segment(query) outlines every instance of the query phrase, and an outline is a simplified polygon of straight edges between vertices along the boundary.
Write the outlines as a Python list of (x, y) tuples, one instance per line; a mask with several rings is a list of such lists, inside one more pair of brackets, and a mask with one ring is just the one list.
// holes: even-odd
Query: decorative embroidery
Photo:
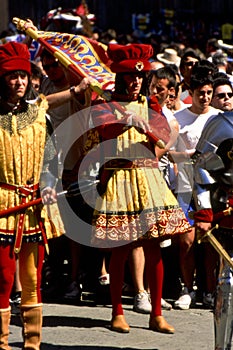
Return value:
[(38, 115), (38, 108), (36, 104), (30, 105), (32, 104), (25, 104), (21, 110), (19, 111), (15, 110), (14, 113), (10, 112), (6, 113), (6, 111), (2, 104), (1, 106), (0, 104), (0, 127), (5, 130), (9, 132), (11, 135), (13, 132), (13, 124), (12, 122), (14, 118), (12, 117), (16, 116), (17, 118), (17, 123), (16, 127), (17, 131), (22, 130), (29, 125), (33, 124), (33, 122), (37, 119)]
[(94, 220), (96, 228), (95, 238), (102, 240), (119, 241), (132, 241), (141, 238), (161, 238), (165, 239), (175, 235), (184, 233), (188, 231), (189, 226), (184, 216), (181, 208), (171, 208), (169, 209), (165, 208), (157, 211), (145, 211), (144, 215), (140, 214), (128, 215), (127, 213), (109, 214), (100, 214), (95, 217)]

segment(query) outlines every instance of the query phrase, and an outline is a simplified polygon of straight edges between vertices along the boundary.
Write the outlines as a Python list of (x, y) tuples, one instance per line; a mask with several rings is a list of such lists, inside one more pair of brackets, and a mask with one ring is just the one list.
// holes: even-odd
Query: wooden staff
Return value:
[(42, 202), (42, 198), (38, 198), (38, 199), (33, 200), (26, 203), (21, 204), (10, 208), (6, 209), (0, 211), (0, 218), (2, 218), (16, 213), (19, 212), (26, 210), (28, 207), (41, 204)]
[[(80, 184), (77, 182), (71, 184), (68, 188), (68, 189), (57, 193), (56, 195), (57, 197), (64, 196), (66, 195), (71, 197), (76, 196), (85, 192), (89, 190), (94, 185), (99, 183), (99, 180), (86, 180), (82, 183), (81, 181)], [(42, 203), (42, 198), (38, 198), (30, 201), (16, 206), (6, 209), (0, 211), (0, 218), (4, 217), (20, 212), (24, 211), (28, 208), (32, 206), (36, 206)]]
[[(12, 21), (17, 27), (17, 29), (21, 31), (25, 31), (30, 37), (38, 42), (48, 50), (54, 57), (58, 59), (61, 64), (65, 66), (69, 71), (79, 77), (87, 77), (84, 72), (79, 69), (78, 64), (71, 60), (69, 56), (65, 54), (61, 51), (56, 50), (56, 49), (42, 38), (41, 38), (37, 32), (31, 28), (24, 29), (27, 22), (21, 19), (14, 17)], [(102, 90), (100, 86), (97, 81), (94, 84), (93, 81), (90, 85), (91, 89), (101, 96), (107, 101), (110, 102), (111, 100), (111, 94)], [(157, 145), (160, 148), (164, 150), (165, 146), (164, 142), (147, 130), (146, 134), (151, 142)], [(120, 112), (124, 114), (126, 110), (119, 103), (114, 101), (114, 105)]]

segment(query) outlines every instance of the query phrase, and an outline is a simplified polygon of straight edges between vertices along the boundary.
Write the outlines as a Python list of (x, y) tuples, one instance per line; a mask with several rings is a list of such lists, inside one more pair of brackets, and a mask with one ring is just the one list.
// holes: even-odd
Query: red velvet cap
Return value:
[(1, 45), (0, 46), (0, 76), (2, 76), (12, 71), (18, 70), (22, 70), (27, 72), (27, 73), (31, 74), (30, 54), (27, 45), (16, 42), (8, 42), (8, 43)]
[(136, 72), (147, 71), (151, 70), (151, 66), (149, 60), (149, 59), (153, 54), (153, 49), (151, 45), (141, 44), (117, 45), (119, 44), (109, 44), (108, 51), (108, 55), (112, 62), (110, 66), (111, 70), (115, 73), (126, 72)]

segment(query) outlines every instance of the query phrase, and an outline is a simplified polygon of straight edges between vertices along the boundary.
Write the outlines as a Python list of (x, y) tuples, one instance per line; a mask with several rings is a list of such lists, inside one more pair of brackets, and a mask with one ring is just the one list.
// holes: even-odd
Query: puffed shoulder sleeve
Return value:
[(155, 98), (150, 98), (148, 102), (149, 112), (149, 123), (153, 134), (166, 143), (170, 140), (171, 129), (165, 116), (161, 114), (161, 110), (162, 111), (160, 106)]
[(123, 133), (125, 128), (127, 124), (127, 116), (123, 115), (121, 119), (117, 119), (117, 117), (115, 113), (114, 114), (115, 109), (114, 104), (113, 106), (110, 102), (108, 103), (103, 102), (105, 103), (98, 103), (91, 107), (91, 115), (94, 126), (96, 127), (103, 140), (111, 139), (116, 137)]

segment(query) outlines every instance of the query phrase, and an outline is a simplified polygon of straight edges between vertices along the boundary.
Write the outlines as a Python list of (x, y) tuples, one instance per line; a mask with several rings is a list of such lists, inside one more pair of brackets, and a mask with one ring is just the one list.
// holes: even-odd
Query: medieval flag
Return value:
[[(107, 46), (101, 43), (81, 35), (43, 31), (36, 31), (29, 27), (26, 32), (31, 38), (35, 40), (57, 58), (70, 72), (83, 77), (88, 76), (93, 79), (94, 84), (92, 84), (93, 90), (101, 95), (101, 91), (114, 89), (115, 74), (110, 70), (109, 65), (110, 61), (107, 54)], [(12, 21), (17, 24), (18, 30), (24, 28), (25, 21), (16, 18)]]
[(97, 81), (102, 89), (113, 89), (115, 76), (111, 71), (109, 67), (109, 63), (110, 61), (107, 55), (107, 46), (94, 40), (92, 40), (84, 36), (78, 35), (68, 34), (53, 32), (47, 32), (39, 31), (38, 34), (39, 41), (43, 46), (43, 42), (47, 42), (46, 48), (51, 47), (51, 49), (55, 54), (59, 52), (61, 56), (77, 69), (79, 75), (83, 77), (88, 76)]

